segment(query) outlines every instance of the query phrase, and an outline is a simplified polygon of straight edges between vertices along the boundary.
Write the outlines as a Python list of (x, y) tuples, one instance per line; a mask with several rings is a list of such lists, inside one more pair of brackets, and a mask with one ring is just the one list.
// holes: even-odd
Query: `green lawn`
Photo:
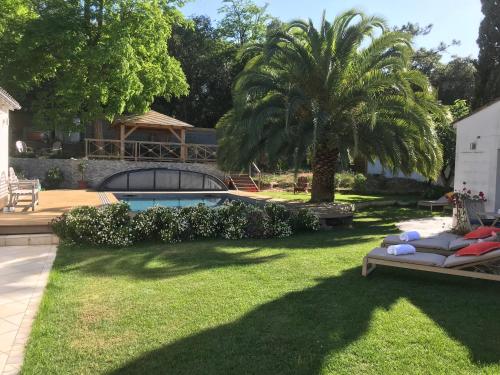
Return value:
[(147, 244), (126, 250), (118, 250), (60, 247), (45, 295), (29, 342), (23, 373), (30, 374), (350, 374), (500, 374), (500, 287), (497, 283), (403, 270), (379, 269), (367, 278), (360, 277), (360, 265), (364, 255), (388, 233), (395, 232), (394, 221), (428, 214), (424, 211), (391, 208), (360, 213), (353, 227), (277, 240), (208, 241), (172, 245)]
[[(412, 201), (416, 202), (422, 198), (415, 195), (377, 195), (355, 194), (335, 193), (335, 200), (338, 202), (350, 203), (369, 202), (393, 200), (408, 202)], [(260, 195), (278, 199), (291, 200), (301, 200), (306, 201), (310, 200), (310, 193), (301, 193), (293, 194), (293, 192), (279, 191), (266, 190), (258, 193)]]

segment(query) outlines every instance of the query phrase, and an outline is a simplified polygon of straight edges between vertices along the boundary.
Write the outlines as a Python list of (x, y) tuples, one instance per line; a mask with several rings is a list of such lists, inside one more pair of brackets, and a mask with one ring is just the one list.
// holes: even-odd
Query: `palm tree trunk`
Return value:
[(334, 183), (335, 171), (339, 153), (337, 149), (331, 149), (324, 145), (318, 144), (316, 148), (312, 169), (313, 175), (311, 194), (311, 202), (332, 202), (334, 199), (335, 188)]

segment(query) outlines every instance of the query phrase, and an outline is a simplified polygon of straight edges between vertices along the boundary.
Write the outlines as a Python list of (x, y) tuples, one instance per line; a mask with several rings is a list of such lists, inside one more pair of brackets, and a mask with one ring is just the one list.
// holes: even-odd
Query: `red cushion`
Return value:
[(468, 246), (459, 250), (454, 254), (457, 256), (479, 256), (494, 250), (500, 249), (500, 242), (480, 242)]
[(464, 236), (464, 239), (480, 239), (490, 237), (492, 232), (496, 232), (494, 233), (500, 232), (500, 228), (492, 227), (484, 226), (486, 227), (480, 227), (468, 233)]

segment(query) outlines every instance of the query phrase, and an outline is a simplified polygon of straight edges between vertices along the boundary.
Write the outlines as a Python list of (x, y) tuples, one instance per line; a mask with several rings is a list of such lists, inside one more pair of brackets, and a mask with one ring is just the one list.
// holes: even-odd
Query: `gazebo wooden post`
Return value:
[(125, 126), (124, 124), (120, 124), (120, 160), (124, 160), (125, 152)]
[(187, 153), (186, 136), (186, 132), (184, 128), (181, 128), (180, 130), (181, 142), (181, 160), (182, 162), (186, 162), (187, 158)]

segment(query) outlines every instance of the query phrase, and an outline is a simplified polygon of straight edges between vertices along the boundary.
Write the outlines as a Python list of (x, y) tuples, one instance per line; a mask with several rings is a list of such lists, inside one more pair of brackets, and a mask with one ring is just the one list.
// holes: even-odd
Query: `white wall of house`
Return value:
[(499, 161), (500, 153), (500, 101), (497, 101), (455, 124), (457, 132), (455, 172), (455, 189), (461, 189), (464, 181), (466, 185), (474, 194), (482, 191), (487, 195), (486, 210), (491, 211), (496, 210), (500, 208), (500, 165)]
[(7, 181), (8, 173), (8, 155), (9, 149), (8, 144), (9, 140), (8, 139), (9, 133), (8, 129), (9, 123), (9, 110), (7, 106), (0, 101), (0, 208), (4, 207), (7, 201), (8, 189)]
[(423, 182), (428, 180), (418, 173), (415, 172), (410, 175), (406, 175), (399, 171), (399, 172), (394, 173), (389, 170), (385, 169), (377, 158), (374, 163), (368, 162), (367, 169), (367, 174), (372, 175), (383, 175), (388, 178), (406, 178), (411, 179)]

